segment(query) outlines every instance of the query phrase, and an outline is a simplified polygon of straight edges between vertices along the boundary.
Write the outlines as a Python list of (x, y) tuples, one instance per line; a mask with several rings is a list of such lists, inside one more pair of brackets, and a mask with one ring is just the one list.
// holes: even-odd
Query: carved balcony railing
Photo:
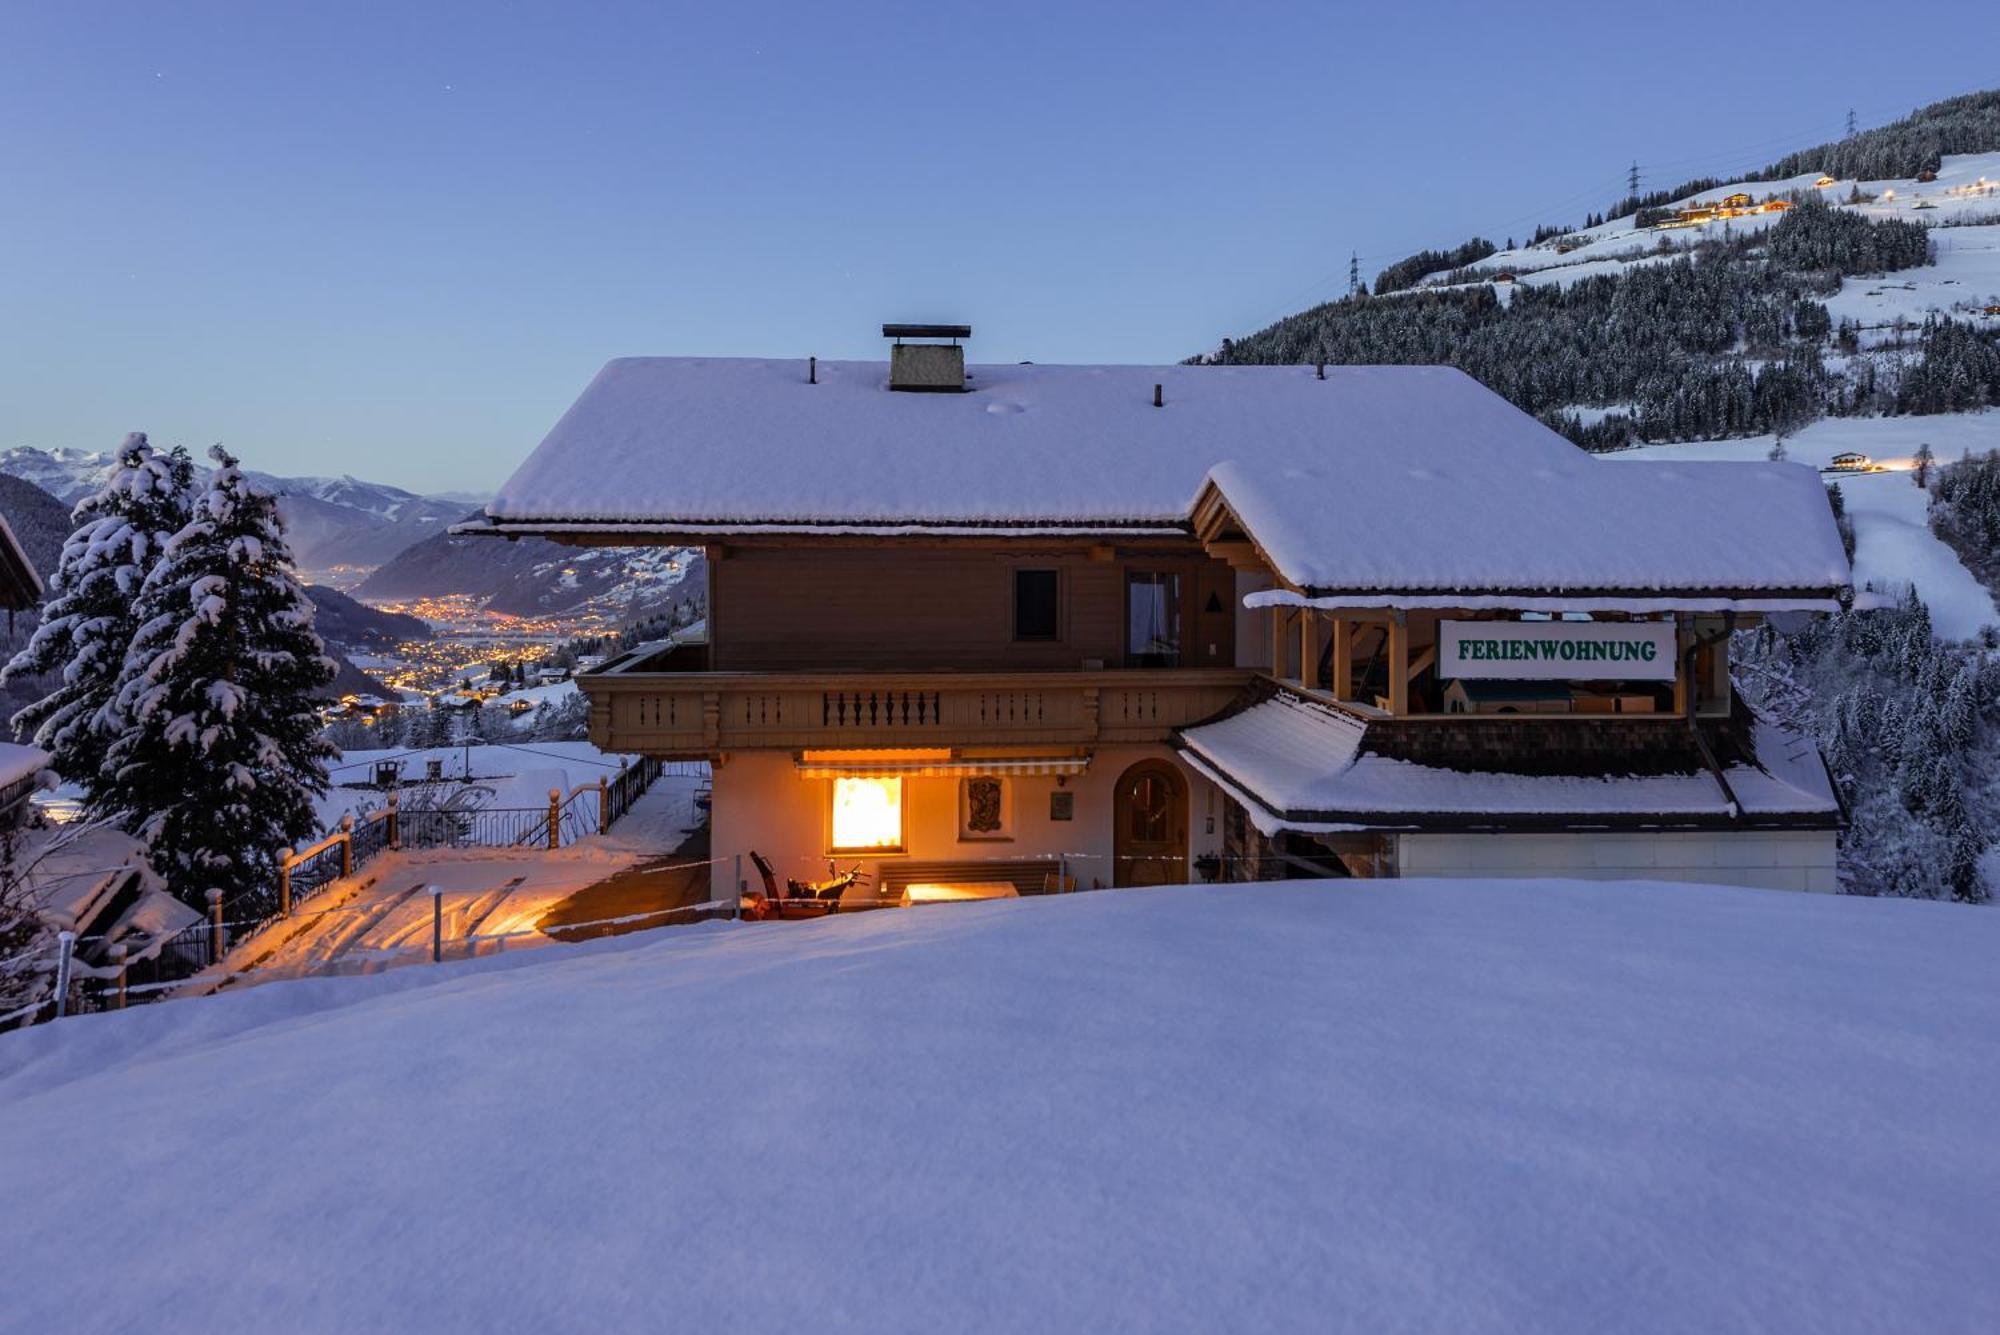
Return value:
[(1256, 675), (1251, 669), (1161, 669), (990, 673), (940, 672), (767, 673), (617, 672), (587, 674), (580, 681), (590, 700), (591, 741), (606, 751), (692, 757), (742, 750), (927, 747), (954, 745), (1063, 745), (1165, 741), (1174, 728), (1205, 720), (1228, 706)]

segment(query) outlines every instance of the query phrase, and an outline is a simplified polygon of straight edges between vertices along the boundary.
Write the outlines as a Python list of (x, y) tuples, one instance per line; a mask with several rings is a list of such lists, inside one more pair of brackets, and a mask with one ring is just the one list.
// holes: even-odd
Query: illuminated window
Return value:
[(842, 777), (833, 780), (831, 835), (832, 849), (843, 852), (898, 850), (903, 846), (902, 804), (904, 782), (899, 778), (860, 778)]

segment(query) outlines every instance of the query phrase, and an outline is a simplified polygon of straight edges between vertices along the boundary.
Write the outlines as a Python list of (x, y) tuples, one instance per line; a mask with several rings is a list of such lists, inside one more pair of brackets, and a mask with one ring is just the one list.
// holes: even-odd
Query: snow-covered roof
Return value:
[(51, 756), (47, 752), (35, 747), (16, 743), (0, 742), (0, 790), (30, 779), (51, 764)]
[(1709, 772), (1626, 776), (1497, 773), (1443, 769), (1371, 753), (1364, 748), (1367, 722), (1305, 699), (1282, 694), (1224, 719), (1182, 731), (1183, 755), (1244, 802), (1254, 822), (1268, 834), (1281, 829), (1314, 830), (1424, 824), (1426, 820), (1537, 816), (1592, 821), (1610, 817), (1723, 823), (1735, 818), (1729, 798), (1732, 792), (1745, 820), (1835, 819), (1840, 808), (1813, 743), (1760, 720), (1755, 728), (1756, 765), (1732, 764), (1724, 770), (1730, 792)]
[(1184, 530), (1210, 481), (1287, 581), (1308, 589), (1571, 594), (1775, 590), (1825, 594), (1848, 583), (1847, 566), (1826, 501), (1810, 469), (1779, 465), (1613, 465), (1592, 457), (1459, 371), (1444, 367), (1305, 366), (973, 366), (965, 394), (890, 393), (886, 362), (821, 362), (813, 384), (802, 361), (643, 357), (611, 361), (489, 505), (481, 530), (565, 534), (727, 534), (788, 532), (1100, 534)]
[(16, 610), (25, 610), (39, 605), (44, 593), (42, 581), (5, 517), (0, 515), (0, 605)]
[(1278, 467), (1226, 461), (1210, 477), (1227, 506), (1285, 581), (1311, 591), (1402, 590), (1435, 592), (1582, 591), (1831, 590), (1847, 586), (1850, 571), (1823, 486), (1813, 468), (1791, 463), (1612, 462), (1589, 455), (1549, 432), (1554, 448), (1399, 449), (1370, 459), (1298, 458)]
[(81, 830), (59, 829), (32, 832), (17, 849), (16, 858), (26, 889), (46, 916), (83, 931), (92, 923), (121, 885), (137, 874), (144, 890), (158, 889), (161, 883), (149, 865), (145, 846), (133, 836), (111, 828), (100, 827)]
[[(609, 363), (485, 510), (501, 526), (548, 525), (1182, 525), (1210, 467), (1225, 459), (1276, 470), (1302, 463), (1347, 469), (1357, 487), (1396, 482), (1414, 514), (1422, 507), (1403, 465), (1450, 469), (1491, 453), (1527, 466), (1576, 450), (1561, 438), (1461, 372), (1443, 367), (1329, 367), (1321, 381), (1310, 366), (971, 366), (964, 395), (888, 392), (886, 362), (821, 362), (813, 385), (803, 360), (640, 358)], [(1165, 405), (1153, 407), (1154, 385), (1161, 385)]]

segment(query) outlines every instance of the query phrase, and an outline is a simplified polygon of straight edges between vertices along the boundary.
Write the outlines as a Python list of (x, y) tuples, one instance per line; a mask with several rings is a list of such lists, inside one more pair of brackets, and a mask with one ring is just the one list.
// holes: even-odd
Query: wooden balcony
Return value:
[(1251, 669), (969, 673), (962, 672), (857, 673), (598, 672), (579, 678), (590, 699), (590, 738), (606, 751), (692, 758), (743, 750), (926, 747), (970, 745), (1073, 745), (1165, 741), (1173, 728), (1201, 721), (1226, 707), (1256, 675)]

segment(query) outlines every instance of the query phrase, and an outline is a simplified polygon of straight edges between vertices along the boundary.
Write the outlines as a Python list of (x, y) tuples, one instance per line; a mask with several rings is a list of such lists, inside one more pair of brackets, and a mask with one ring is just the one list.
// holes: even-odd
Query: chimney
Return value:
[[(883, 324), (882, 335), (895, 340), (891, 353), (890, 389), (899, 391), (956, 393), (965, 391), (964, 352), (958, 341), (970, 337), (970, 327), (959, 325)], [(905, 339), (946, 340), (951, 341), (906, 343)]]

